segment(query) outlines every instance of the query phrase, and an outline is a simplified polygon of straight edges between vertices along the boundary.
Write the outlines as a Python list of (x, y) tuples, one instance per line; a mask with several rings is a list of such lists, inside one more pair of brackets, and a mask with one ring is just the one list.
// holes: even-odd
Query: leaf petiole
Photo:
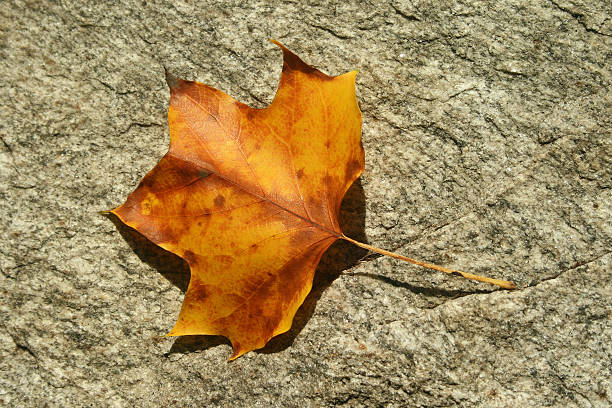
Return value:
[(439, 271), (455, 275), (459, 275), (465, 278), (487, 283), (499, 286), (505, 289), (517, 289), (516, 285), (511, 281), (496, 279), (473, 274), (453, 269), (448, 268), (422, 261), (410, 258), (382, 249), (354, 240), (342, 234), (340, 238), (365, 249), (411, 263), (422, 267)]

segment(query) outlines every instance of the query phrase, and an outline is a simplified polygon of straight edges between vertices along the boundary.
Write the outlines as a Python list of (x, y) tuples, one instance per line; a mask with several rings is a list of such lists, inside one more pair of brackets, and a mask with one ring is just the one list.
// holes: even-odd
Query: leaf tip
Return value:
[(271, 38), (269, 38), (269, 41), (274, 44), (280, 47), (281, 48), (285, 48), (280, 42), (275, 39)]
[(237, 345), (233, 345), (233, 351), (234, 351), (232, 355), (228, 360), (228, 361), (232, 361), (236, 359), (244, 354), (249, 350), (242, 349), (239, 344), (235, 344)]
[(96, 213), (103, 216), (107, 216), (111, 214), (118, 216), (117, 211), (118, 210), (122, 207), (120, 206), (109, 210), (96, 211), (98, 212)]
[(350, 79), (353, 83), (355, 83), (357, 75), (359, 74), (359, 70), (355, 69), (355, 70), (350, 71), (340, 76), (343, 76)]
[(516, 290), (517, 288), (517, 287), (515, 283), (511, 281), (507, 281), (506, 285), (504, 287), (505, 289), (512, 290)]
[(168, 69), (164, 67), (166, 81), (168, 85), (171, 90), (174, 89), (178, 88), (179, 82), (179, 78), (174, 75), (170, 73)]
[(282, 51), (285, 58), (292, 56), (295, 56), (292, 51), (291, 51), (281, 43), (278, 41), (274, 39), (269, 39), (270, 43), (271, 42), (280, 48), (281, 48)]

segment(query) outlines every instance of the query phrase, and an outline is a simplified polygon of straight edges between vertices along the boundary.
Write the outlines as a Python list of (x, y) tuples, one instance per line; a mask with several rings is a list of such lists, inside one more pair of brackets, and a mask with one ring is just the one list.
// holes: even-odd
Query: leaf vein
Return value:
[[(260, 189), (261, 195), (266, 196), (266, 194), (262, 187), (256, 174), (252, 166), (248, 160), (242, 148), (242, 146), (238, 138), (239, 138), (242, 127), (243, 126), (239, 125), (239, 130), (237, 136), (233, 137), (231, 132), (225, 127), (219, 118), (188, 94), (183, 95), (188, 99), (201, 110), (205, 112), (216, 121), (218, 125), (229, 137), (232, 140), (236, 143), (237, 149), (240, 153), (245, 163), (249, 169), (253, 176), (255, 181)], [(199, 135), (196, 136), (200, 137)]]

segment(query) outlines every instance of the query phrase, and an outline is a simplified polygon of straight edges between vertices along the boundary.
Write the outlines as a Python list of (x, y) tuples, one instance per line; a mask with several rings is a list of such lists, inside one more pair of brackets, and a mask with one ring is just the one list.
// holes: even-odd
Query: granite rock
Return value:
[[(611, 3), (603, 0), (415, 1), (348, 2), (317, 0), (302, 2), (220, 0), (199, 3), (180, 1), (64, 2), (11, 0), (0, 3), (0, 178), (0, 285), (0, 404), (6, 406), (362, 406), (603, 407), (612, 405), (612, 298), (611, 269), (612, 225)], [(186, 263), (154, 247), (132, 231), (96, 212), (117, 206), (165, 152), (169, 141), (166, 114), (169, 97), (163, 70), (214, 86), (254, 107), (265, 107), (273, 98), (281, 68), (281, 52), (266, 39), (278, 39), (312, 65), (332, 75), (359, 68), (357, 92), (364, 119), (363, 138), (367, 169), (343, 205), (343, 228), (348, 235), (403, 254), (452, 267), (516, 281), (520, 289), (511, 292), (428, 271), (387, 258), (370, 256), (346, 244), (335, 244), (320, 264), (313, 292), (298, 313), (292, 331), (229, 364), (230, 345), (221, 337), (163, 338), (176, 319), (188, 278)]]

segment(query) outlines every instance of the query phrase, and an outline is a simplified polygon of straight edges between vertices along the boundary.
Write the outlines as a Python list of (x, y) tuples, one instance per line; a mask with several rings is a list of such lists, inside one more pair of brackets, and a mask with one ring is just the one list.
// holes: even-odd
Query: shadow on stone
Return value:
[(147, 264), (158, 271), (163, 276), (182, 291), (186, 292), (190, 279), (190, 271), (187, 262), (178, 256), (158, 246), (149, 240), (137, 231), (121, 222), (119, 218), (112, 213), (103, 215), (111, 220), (121, 235), (141, 261)]
[(187, 336), (180, 336), (176, 338), (173, 344), (168, 352), (164, 354), (166, 357), (175, 353), (186, 354), (198, 351), (205, 351), (216, 346), (225, 344), (231, 346), (230, 340), (223, 336), (217, 335), (189, 335)]
[(351, 276), (362, 276), (378, 280), (392, 286), (402, 288), (410, 291), (410, 292), (428, 297), (445, 298), (455, 298), (473, 294), (479, 294), (490, 293), (495, 290), (476, 289), (472, 290), (450, 290), (433, 287), (423, 287), (414, 285), (385, 276), (377, 274), (356, 272), (356, 273), (347, 274)]

